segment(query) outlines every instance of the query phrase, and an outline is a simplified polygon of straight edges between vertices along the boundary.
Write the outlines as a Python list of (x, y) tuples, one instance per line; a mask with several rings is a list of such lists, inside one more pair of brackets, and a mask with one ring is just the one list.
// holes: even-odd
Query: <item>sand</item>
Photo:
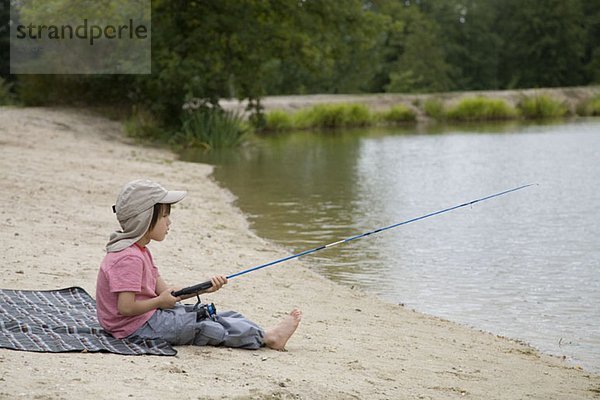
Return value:
[[(266, 349), (252, 351), (221, 348), (180, 346), (176, 357), (137, 356), (79, 353), (47, 354), (0, 349), (0, 399), (118, 399), (141, 398), (201, 399), (600, 399), (600, 376), (576, 367), (559, 358), (545, 355), (522, 343), (418, 313), (395, 304), (389, 304), (357, 290), (330, 282), (308, 269), (304, 262), (292, 261), (278, 267), (262, 270), (231, 281), (223, 290), (205, 297), (221, 310), (234, 309), (266, 327), (274, 323), (294, 307), (302, 308), (305, 318), (283, 352)], [(120, 123), (77, 109), (0, 108), (0, 234), (2, 269), (0, 287), (14, 289), (52, 289), (79, 285), (95, 296), (95, 278), (108, 234), (118, 226), (110, 209), (122, 184), (132, 179), (143, 177), (157, 180), (169, 188), (189, 190), (188, 198), (173, 209), (171, 230), (166, 241), (149, 245), (166, 281), (183, 286), (203, 281), (212, 274), (233, 272), (287, 255), (283, 250), (253, 234), (244, 216), (234, 205), (234, 197), (211, 179), (211, 166), (177, 161), (176, 156), (166, 150), (142, 147), (125, 139)]]

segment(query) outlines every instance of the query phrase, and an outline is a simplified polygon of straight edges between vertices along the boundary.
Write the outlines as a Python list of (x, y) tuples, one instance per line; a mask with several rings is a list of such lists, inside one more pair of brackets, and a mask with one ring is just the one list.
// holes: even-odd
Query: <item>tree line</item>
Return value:
[[(62, 103), (127, 104), (148, 110), (166, 124), (178, 124), (184, 104), (194, 98), (215, 102), (220, 98), (252, 99), (251, 105), (259, 106), (258, 99), (268, 95), (324, 93), (367, 93), (390, 92), (413, 93), (590, 85), (600, 83), (600, 2), (596, 0), (226, 0), (152, 0), (152, 74), (132, 76), (118, 75), (9, 75), (9, 0), (0, 0), (0, 75), (26, 104)], [(47, 4), (62, 3), (56, 0)]]

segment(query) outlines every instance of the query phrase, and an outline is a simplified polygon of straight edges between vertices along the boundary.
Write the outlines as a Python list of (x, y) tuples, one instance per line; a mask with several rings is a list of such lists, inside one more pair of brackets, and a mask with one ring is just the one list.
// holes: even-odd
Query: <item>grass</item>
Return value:
[(139, 108), (134, 107), (132, 115), (125, 119), (124, 124), (125, 131), (127, 136), (138, 139), (149, 139), (153, 141), (160, 140), (165, 138), (165, 130), (160, 125), (159, 121), (149, 112)]
[(306, 109), (301, 110), (295, 113), (289, 113), (279, 110), (275, 110), (267, 113), (265, 117), (266, 123), (264, 129), (266, 131), (281, 131), (311, 129), (333, 129), (372, 126), (381, 122), (388, 123), (395, 123), (412, 122), (416, 121), (416, 113), (405, 105), (397, 105), (384, 112), (376, 113), (372, 113), (367, 106), (359, 104), (353, 104), (341, 103), (339, 104), (328, 104), (316, 105)]
[(293, 115), (293, 126), (298, 129), (323, 128), (327, 129), (353, 127), (367, 126), (372, 124), (373, 118), (369, 110), (366, 106), (359, 104), (323, 104), (314, 106), (305, 110), (302, 110)]
[(553, 118), (559, 118), (567, 115), (569, 111), (568, 107), (564, 103), (554, 99), (546, 95), (537, 95), (539, 96), (526, 97), (517, 105), (523, 117), (530, 119)]
[(275, 110), (270, 112), (265, 115), (265, 130), (276, 131), (283, 131), (290, 130), (294, 129), (294, 122), (292, 116), (284, 111), (280, 110)]
[(445, 111), (443, 102), (439, 99), (434, 98), (432, 99), (427, 99), (424, 103), (423, 108), (426, 115), (430, 117), (435, 119), (440, 120), (445, 118)]
[(15, 100), (13, 95), (11, 92), (11, 84), (7, 83), (4, 79), (0, 77), (0, 106), (5, 105), (11, 105), (15, 104)]
[(466, 121), (500, 120), (517, 118), (518, 114), (515, 109), (503, 100), (486, 98), (486, 97), (477, 96), (463, 99), (449, 109), (446, 113), (446, 118), (451, 120)]
[(600, 116), (600, 94), (584, 101), (578, 105), (577, 110), (577, 114), (581, 116)]
[(394, 106), (388, 110), (375, 115), (375, 119), (383, 121), (387, 123), (397, 123), (412, 122), (416, 121), (416, 113), (412, 110), (406, 106), (400, 104)]

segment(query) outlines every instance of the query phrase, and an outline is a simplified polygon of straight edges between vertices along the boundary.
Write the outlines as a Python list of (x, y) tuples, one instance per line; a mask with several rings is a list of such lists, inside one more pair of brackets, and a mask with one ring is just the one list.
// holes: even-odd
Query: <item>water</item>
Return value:
[(600, 120), (585, 120), (551, 125), (446, 128), (434, 133), (389, 132), (299, 133), (271, 137), (241, 151), (208, 155), (199, 160), (216, 164), (215, 178), (239, 197), (238, 206), (249, 215), (252, 228), (259, 234), (297, 252), (525, 184), (536, 182), (536, 186), (311, 255), (303, 259), (317, 271), (335, 281), (364, 288), (386, 300), (487, 331), (525, 341), (547, 353), (563, 356), (591, 371), (600, 372), (600, 187)]

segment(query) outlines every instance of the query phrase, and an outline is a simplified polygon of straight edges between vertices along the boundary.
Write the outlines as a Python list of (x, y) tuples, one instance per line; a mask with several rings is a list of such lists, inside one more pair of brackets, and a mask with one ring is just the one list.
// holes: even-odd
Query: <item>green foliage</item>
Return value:
[(565, 104), (546, 95), (539, 95), (524, 98), (518, 105), (518, 108), (524, 117), (533, 119), (538, 118), (556, 118), (564, 116), (570, 111)]
[(596, 0), (582, 0), (583, 6), (583, 14), (584, 16), (583, 23), (586, 33), (586, 39), (584, 42), (585, 47), (583, 61), (585, 78), (584, 83), (590, 82), (600, 84), (600, 41), (597, 39), (600, 38), (600, 2)]
[(386, 28), (386, 38), (382, 48), (383, 57), (382, 72), (378, 78), (380, 87), (376, 88), (377, 91), (385, 90), (387, 92), (423, 92), (446, 91), (454, 88), (449, 76), (450, 67), (445, 58), (438, 25), (415, 7), (408, 7), (400, 2), (389, 1), (384, 3), (380, 11), (388, 17)]
[(366, 106), (359, 104), (322, 104), (300, 111), (294, 115), (294, 124), (298, 129), (319, 128), (328, 128), (357, 127), (366, 126), (372, 124), (372, 116), (369, 110)]
[(516, 118), (518, 115), (515, 109), (502, 100), (496, 99), (491, 99), (483, 97), (472, 97), (463, 99), (449, 109), (446, 114), (446, 118), (453, 120), (470, 121), (493, 120), (507, 119)]
[(264, 130), (275, 131), (281, 131), (292, 130), (294, 126), (294, 122), (291, 115), (281, 110), (275, 110), (266, 114), (265, 119), (265, 125), (263, 128)]
[(157, 0), (152, 2), (153, 28), (153, 76), (141, 79), (148, 101), (154, 104), (156, 112), (168, 118), (178, 119), (183, 103), (192, 98), (201, 98), (215, 102), (219, 98), (257, 99), (267, 94), (296, 93), (306, 90), (327, 92), (344, 91), (358, 91), (372, 69), (376, 67), (366, 55), (375, 46), (378, 33), (377, 15), (365, 11), (361, 0), (347, 0), (341, 8), (338, 2), (331, 0), (298, 2), (273, 0), (269, 1), (242, 0), (218, 1)]
[(582, 101), (577, 107), (577, 114), (581, 116), (600, 116), (600, 95), (597, 95), (589, 99)]
[(10, 59), (10, 25), (11, 20), (10, 15), (10, 0), (0, 0), (0, 77), (9, 77), (10, 65), (9, 63)]
[(171, 141), (174, 145), (185, 148), (196, 147), (204, 148), (209, 150), (223, 148), (236, 147), (242, 144), (245, 136), (248, 131), (244, 125), (241, 116), (234, 112), (230, 111), (226, 111), (219, 108), (212, 108), (204, 105), (197, 108), (190, 108), (183, 114), (181, 128), (173, 137)]
[(399, 104), (394, 106), (388, 110), (377, 114), (375, 118), (389, 123), (393, 123), (412, 122), (416, 121), (416, 114), (413, 110), (402, 104)]
[(11, 92), (11, 85), (5, 82), (3, 78), (1, 76), (0, 79), (0, 106), (6, 105), (10, 105), (14, 104), (15, 100), (14, 101), (14, 96)]
[(29, 106), (50, 105), (95, 105), (107, 105), (118, 107), (132, 108), (130, 102), (135, 99), (130, 91), (133, 85), (132, 78), (126, 75), (98, 75), (89, 77), (84, 75), (20, 75), (15, 85), (18, 96), (22, 103)]
[(439, 120), (444, 119), (446, 115), (444, 104), (442, 100), (435, 98), (431, 98), (424, 101), (423, 107), (425, 114), (430, 117)]
[(501, 34), (504, 40), (499, 50), (500, 60), (498, 71), (501, 87), (506, 88), (573, 86), (584, 83), (582, 60), (584, 56), (586, 37), (582, 22), (584, 18), (581, 0), (547, 0), (543, 2), (536, 0), (505, 0), (497, 3), (495, 30)]
[[(152, 0), (152, 74), (132, 76), (118, 75), (24, 75), (8, 77), (9, 50), (6, 23), (0, 21), (0, 73), (27, 105), (110, 105), (129, 110), (134, 106), (152, 116), (133, 115), (127, 128), (136, 135), (154, 137), (165, 131), (189, 132), (191, 128), (182, 129), (182, 123), (191, 118), (182, 106), (191, 99), (199, 98), (215, 106), (221, 98), (247, 99), (258, 106), (265, 95), (323, 93), (380, 92), (439, 92), (451, 90), (520, 88), (525, 87), (584, 85), (600, 81), (600, 3), (596, 0), (506, 0), (493, 2), (488, 0), (401, 1), (395, 0), (346, 0), (341, 7), (340, 1), (228, 0), (212, 1)], [(268, 129), (286, 129), (290, 126), (340, 127), (377, 123), (366, 110), (334, 109), (306, 111), (291, 119), (281, 114), (250, 117), (259, 128), (264, 122)], [(81, 16), (81, 4), (91, 5), (92, 12), (113, 15), (123, 12), (118, 7), (100, 11), (91, 0), (49, 0), (42, 2), (29, 2), (34, 6), (23, 17), (26, 21), (42, 13)], [(477, 118), (503, 118), (514, 115), (510, 109), (496, 112), (471, 106), (470, 114)], [(422, 107), (428, 116), (438, 119), (446, 118), (442, 101), (428, 100)], [(8, 17), (8, 0), (0, 0), (0, 15)]]
[(494, 2), (485, 0), (446, 0), (442, 1), (424, 1), (419, 3), (423, 13), (434, 20), (440, 31), (439, 40), (444, 51), (444, 60), (449, 65), (448, 74), (453, 83), (453, 87), (466, 90), (497, 89), (499, 84), (497, 77), (499, 59), (498, 50), (502, 44), (501, 32), (489, 28), (494, 26), (495, 18)]
[(375, 113), (371, 113), (369, 109), (365, 106), (360, 104), (343, 104), (326, 104), (313, 106), (309, 108), (303, 109), (295, 113), (287, 113), (281, 110), (275, 110), (266, 114), (266, 122), (265, 131), (285, 131), (299, 129), (331, 129), (357, 127), (371, 126), (383, 123), (387, 124), (413, 122), (416, 121), (416, 112), (404, 105), (400, 104), (393, 106), (389, 110)]
[(131, 116), (125, 120), (124, 125), (127, 136), (139, 139), (148, 139), (154, 141), (161, 141), (166, 139), (166, 129), (160, 125), (160, 121), (151, 113), (146, 109), (135, 107)]

